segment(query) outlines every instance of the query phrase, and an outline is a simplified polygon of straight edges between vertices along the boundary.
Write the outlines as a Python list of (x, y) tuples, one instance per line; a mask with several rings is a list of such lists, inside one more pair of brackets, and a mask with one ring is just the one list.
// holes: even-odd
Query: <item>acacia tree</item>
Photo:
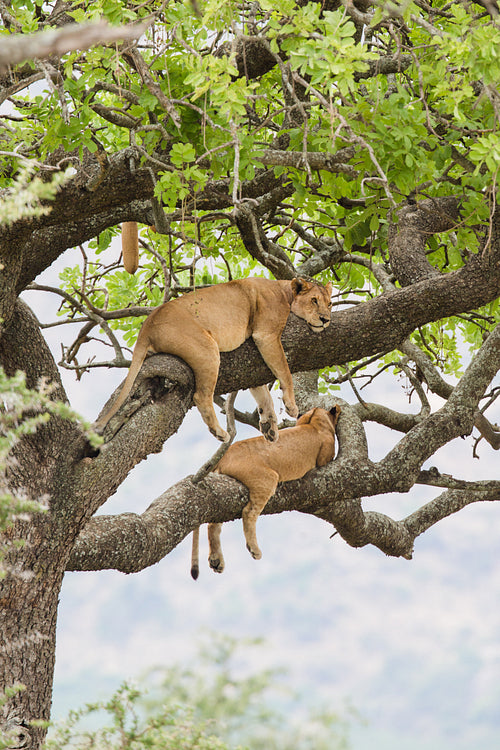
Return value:
[[(281, 486), (265, 512), (296, 510), (322, 517), (353, 547), (372, 544), (390, 555), (411, 558), (415, 538), (437, 522), (473, 502), (499, 499), (499, 482), (469, 481), (421, 468), (438, 448), (476, 428), (482, 450), (499, 449), (500, 434), (491, 417), (499, 390), (490, 385), (500, 366), (500, 328), (496, 327), (500, 286), (500, 221), (496, 184), (500, 155), (499, 111), (500, 33), (495, 2), (470, 3), (465, 0), (395, 3), (286, 0), (236, 3), (214, 0), (133, 3), (128, 0), (0, 2), (3, 60), (0, 75), (0, 146), (2, 199), (12, 210), (0, 229), (0, 358), (7, 377), (23, 370), (29, 389), (44, 388), (54, 402), (66, 402), (58, 367), (73, 369), (79, 377), (98, 379), (100, 367), (126, 367), (123, 343), (133, 344), (144, 315), (161, 302), (198, 286), (249, 275), (304, 276), (335, 283), (334, 308), (330, 329), (317, 336), (291, 316), (282, 338), (302, 409), (313, 404), (333, 405), (339, 382), (352, 382), (352, 402), (342, 402), (338, 460), (298, 481)], [(11, 747), (40, 747), (45, 730), (31, 722), (49, 718), (58, 596), (65, 570), (115, 569), (131, 573), (159, 561), (199, 524), (237, 519), (247, 498), (246, 489), (228, 477), (209, 475), (196, 484), (189, 477), (164, 491), (142, 515), (93, 516), (140, 460), (162, 449), (192, 405), (193, 376), (183, 361), (157, 354), (145, 362), (132, 396), (107, 427), (100, 449), (93, 448), (83, 425), (46, 404), (16, 406), (27, 420), (35, 408), (51, 412), (34, 434), (18, 435), (1, 480), (9, 497), (42, 503), (46, 512), (15, 518), (4, 535), (5, 569), (0, 598), (2, 607), (1, 686), (25, 685), (4, 699), (3, 716)], [(36, 277), (69, 248), (81, 246), (82, 267), (65, 270), (59, 287), (61, 319), (78, 325), (78, 333), (58, 366), (46, 345), (38, 321), (19, 296), (23, 290), (37, 288)], [(251, 341), (222, 356), (218, 395), (270, 382), (271, 375)], [(375, 389), (377, 372), (404, 372), (421, 404), (418, 413), (402, 413), (360, 397), (359, 385), (368, 373)], [(436, 498), (401, 521), (362, 509), (361, 498), (395, 491), (408, 492), (421, 483), (436, 486)], [(85, 48), (94, 38), (54, 46), (53, 40), (103, 17), (113, 24), (142, 23), (140, 38)], [(124, 221), (140, 224), (140, 265), (134, 276), (124, 271), (112, 242)], [(364, 423), (370, 420), (402, 433), (382, 460), (370, 461)], [(64, 171), (54, 198), (34, 197), (33, 184), (47, 185)], [(31, 180), (29, 216), (13, 213)], [(5, 405), (5, 432), (22, 422)], [(50, 30), (40, 47), (26, 34)], [(442, 407), (431, 409), (427, 392), (441, 396)], [(256, 415), (236, 413), (237, 418), (256, 424)]]

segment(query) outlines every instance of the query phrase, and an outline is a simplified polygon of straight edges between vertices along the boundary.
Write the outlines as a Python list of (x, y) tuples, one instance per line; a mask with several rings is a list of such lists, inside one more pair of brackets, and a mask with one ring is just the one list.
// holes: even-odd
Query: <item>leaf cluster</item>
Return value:
[[(428, 259), (442, 274), (458, 270), (484, 243), (495, 198), (500, 149), (498, 106), (498, 25), (490, 16), (460, 2), (434, 4), (432, 10), (414, 2), (370, 8), (360, 16), (350, 8), (327, 9), (317, 2), (251, 3), (204, 1), (195, 6), (188, 0), (165, 5), (98, 0), (94, 3), (66, 3), (68, 16), (77, 22), (105, 16), (113, 25), (152, 17), (155, 21), (133, 51), (111, 45), (62, 55), (55, 72), (29, 64), (41, 81), (9, 99), (13, 114), (8, 122), (0, 116), (0, 128), (6, 142), (18, 144), (3, 161), (0, 183), (12, 188), (20, 157), (41, 163), (57, 152), (64, 159), (84, 162), (88, 153), (112, 156), (131, 146), (136, 152), (135, 170), (148, 169), (168, 226), (154, 235), (148, 228), (141, 231), (141, 267), (133, 279), (117, 268), (114, 226), (103, 231), (90, 246), (100, 264), (64, 273), (61, 288), (71, 296), (83, 294), (94, 307), (109, 310), (136, 304), (154, 305), (193, 286), (249, 275), (276, 274), (272, 259), (277, 253), (298, 275), (312, 263), (318, 279), (335, 283), (339, 304), (348, 305), (378, 296), (382, 290), (373, 266), (388, 264), (388, 227), (397, 209), (408, 201), (460, 193), (463, 199), (461, 221), (452, 234), (428, 237)], [(460, 373), (463, 340), (475, 349), (498, 319), (496, 304), (475, 314), (432, 325), (415, 335), (416, 342), (441, 340), (432, 360), (447, 373)], [(31, 31), (44, 20), (49, 22), (54, 5), (16, 3), (11, 7), (17, 26), (0, 28), (0, 34)], [(254, 223), (269, 245), (264, 254), (256, 252), (239, 229), (236, 214), (240, 200), (255, 200)], [(132, 345), (142, 319), (135, 317), (108, 324), (124, 331), (126, 344)], [(328, 166), (328, 159), (347, 147), (353, 150), (338, 169)], [(67, 299), (60, 311), (74, 320), (77, 308)], [(320, 167), (310, 167), (312, 157), (319, 159)], [(260, 191), (259, 180), (270, 186)]]

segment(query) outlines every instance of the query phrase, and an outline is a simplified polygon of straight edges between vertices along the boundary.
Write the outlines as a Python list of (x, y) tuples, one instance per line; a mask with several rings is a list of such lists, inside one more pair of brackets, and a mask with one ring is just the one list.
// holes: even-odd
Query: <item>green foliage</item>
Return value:
[(59, 188), (70, 179), (71, 173), (70, 168), (64, 172), (57, 172), (52, 175), (50, 181), (43, 181), (38, 177), (33, 177), (34, 165), (27, 165), (22, 167), (0, 203), (0, 223), (8, 226), (21, 219), (29, 216), (34, 217), (46, 215), (50, 212), (52, 206), (41, 203), (44, 201), (49, 201), (53, 200)]
[[(142, 713), (140, 703), (142, 696), (142, 691), (124, 683), (109, 700), (101, 703), (87, 704), (83, 709), (71, 712), (65, 724), (57, 728), (52, 738), (47, 741), (45, 750), (64, 750), (75, 747), (81, 750), (92, 748), (96, 750), (139, 750), (148, 748), (152, 750), (228, 750), (228, 746), (210, 733), (210, 726), (194, 721), (190, 710), (173, 704), (161, 706), (153, 715), (146, 716)], [(98, 729), (87, 729), (82, 726), (90, 718), (100, 722), (104, 720), (106, 724)]]
[[(203, 721), (214, 721), (214, 733), (232, 748), (241, 743), (249, 750), (284, 750), (289, 747), (298, 750), (347, 750), (349, 726), (347, 719), (324, 705), (309, 707), (306, 695), (295, 693), (286, 687), (286, 669), (255, 670), (247, 666), (258, 661), (258, 649), (264, 644), (261, 638), (241, 640), (212, 633), (200, 647), (195, 666), (189, 669), (176, 667), (156, 671), (149, 675), (146, 683), (151, 687), (144, 703), (148, 711), (154, 711), (166, 700), (192, 705), (196, 719)], [(154, 691), (150, 684), (156, 680), (159, 685)], [(355, 712), (351, 712), (349, 718), (355, 719)]]
[(343, 95), (348, 95), (355, 87), (354, 76), (355, 72), (364, 72), (367, 68), (366, 61), (374, 59), (375, 55), (354, 42), (355, 28), (354, 24), (346, 18), (343, 10), (321, 12), (321, 5), (311, 3), (299, 9), (295, 8), (293, 14), (287, 18), (285, 25), (280, 18), (274, 27), (275, 41), (271, 46), (277, 54), (279, 49), (277, 39), (285, 35), (285, 39), (281, 44), (281, 49), (289, 53), (291, 66), (307, 78), (312, 86), (320, 85), (327, 96), (339, 92)]
[[(290, 141), (282, 150), (330, 155), (347, 146), (356, 146), (348, 172), (285, 166), (266, 167), (294, 187), (278, 209), (262, 214), (262, 229), (300, 272), (302, 263), (315, 255), (315, 246), (293, 229), (297, 223), (316, 241), (338, 241), (350, 258), (323, 272), (322, 279), (333, 281), (340, 299), (357, 302), (381, 291), (365, 261), (368, 256), (377, 264), (387, 261), (387, 229), (395, 209), (411, 195), (417, 200), (460, 193), (463, 197), (462, 221), (453, 237), (431, 238), (429, 261), (445, 274), (457, 270), (480, 245), (491, 207), (485, 195), (495, 194), (500, 163), (500, 130), (497, 108), (500, 73), (500, 31), (497, 23), (479, 9), (456, 1), (434, 3), (432, 14), (411, 1), (377, 7), (362, 34), (345, 7), (326, 12), (321, 2), (263, 1), (257, 7), (225, 0), (185, 0), (160, 6), (154, 2), (134, 4), (125, 0), (96, 0), (92, 3), (68, 2), (67, 11), (76, 22), (104, 17), (114, 24), (133, 22), (155, 12), (155, 23), (146, 34), (139, 51), (158, 88), (151, 89), (113, 45), (68, 53), (61, 58), (63, 84), (20, 93), (12, 100), (13, 118), (4, 137), (23, 146), (25, 158), (43, 160), (58, 149), (81, 156), (99, 148), (109, 156), (136, 143), (141, 164), (155, 169), (155, 192), (167, 214), (169, 235), (141, 230), (141, 267), (134, 278), (117, 269), (113, 227), (90, 244), (100, 263), (64, 272), (62, 288), (76, 299), (82, 291), (96, 308), (120, 309), (133, 304), (159, 305), (164, 297), (155, 288), (167, 286), (173, 295), (197, 285), (250, 275), (268, 275), (270, 270), (249, 256), (235, 227), (232, 205), (213, 212), (204, 208), (203, 195), (208, 186), (223, 180), (238, 201), (244, 185), (263, 176), (262, 153), (274, 146), (276, 136)], [(444, 323), (435, 362), (456, 375), (462, 366), (458, 339), (475, 348), (497, 318), (496, 307)], [(265, 39), (267, 52), (277, 63), (258, 78), (239, 74), (235, 63), (239, 38)], [(41, 5), (14, 1), (10, 11), (25, 34), (38, 28)], [(18, 190), (15, 174), (18, 161), (13, 149), (0, 155), (0, 186)], [(110, 328), (122, 328), (128, 345), (134, 342), (140, 320), (110, 321)], [(370, 74), (380, 57), (401, 60), (401, 68), (389, 74)], [(60, 312), (75, 318), (78, 305), (67, 299)], [(283, 80), (286, 70), (297, 77), (289, 91)], [(437, 338), (438, 330), (430, 327), (427, 336)], [(166, 109), (162, 96), (171, 102), (173, 111)], [(38, 188), (35, 174), (29, 191)], [(0, 36), (12, 31), (0, 27)]]
[(145, 748), (168, 750), (267, 750), (349, 750), (348, 721), (331, 710), (320, 706), (310, 710), (305, 703), (305, 696), (292, 695), (279, 680), (283, 670), (254, 670), (242, 665), (256, 657), (255, 651), (262, 643), (259, 639), (241, 640), (213, 635), (200, 649), (193, 668), (179, 666), (151, 671), (144, 681), (147, 688), (124, 685), (107, 701), (88, 705), (79, 711), (73, 711), (62, 725), (55, 727), (45, 750), (67, 750), (72, 747), (118, 750), (138, 750)]

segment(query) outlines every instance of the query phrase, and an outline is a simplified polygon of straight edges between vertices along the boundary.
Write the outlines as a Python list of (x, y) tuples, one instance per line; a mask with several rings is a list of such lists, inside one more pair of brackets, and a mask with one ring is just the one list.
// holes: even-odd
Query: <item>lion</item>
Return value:
[[(228, 441), (228, 435), (218, 422), (213, 405), (213, 397), (219, 371), (220, 353), (235, 350), (248, 338), (252, 337), (266, 364), (281, 384), (284, 406), (290, 416), (296, 417), (298, 412), (295, 402), (292, 379), (280, 338), (290, 312), (305, 320), (311, 331), (320, 332), (330, 325), (331, 295), (331, 283), (325, 286), (298, 278), (282, 281), (259, 278), (246, 278), (195, 290), (161, 305), (150, 314), (142, 326), (135, 346), (129, 371), (119, 395), (111, 407), (100, 416), (94, 427), (101, 431), (124, 402), (132, 389), (136, 377), (148, 353), (168, 353), (182, 358), (193, 371), (195, 378), (195, 390), (193, 400), (211, 433), (221, 441)], [(278, 438), (277, 422), (267, 386), (261, 386), (251, 390), (258, 403), (261, 428), (270, 441)]]
[[(247, 548), (254, 559), (259, 559), (263, 556), (257, 542), (256, 531), (256, 521), (270, 498), (275, 493), (278, 483), (299, 479), (312, 469), (328, 464), (335, 456), (335, 431), (341, 408), (337, 405), (328, 411), (320, 407), (313, 408), (300, 417), (294, 427), (281, 430), (278, 442), (268, 443), (262, 436), (239, 441), (230, 446), (213, 471), (237, 479), (248, 488), (250, 497), (242, 512), (244, 534)], [(222, 523), (209, 523), (208, 528), (209, 552), (209, 565), (215, 572), (222, 573), (225, 565), (220, 542)], [(193, 532), (191, 575), (196, 580), (199, 570), (199, 528)]]

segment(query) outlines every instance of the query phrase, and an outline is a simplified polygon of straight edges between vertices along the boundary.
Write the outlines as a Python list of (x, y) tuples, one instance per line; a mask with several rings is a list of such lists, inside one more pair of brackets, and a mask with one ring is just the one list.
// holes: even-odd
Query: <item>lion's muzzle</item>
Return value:
[(314, 324), (309, 322), (308, 325), (311, 331), (316, 332), (320, 332), (324, 330), (328, 327), (330, 323), (330, 319), (325, 319), (327, 320), (322, 320), (321, 323), (314, 323)]

